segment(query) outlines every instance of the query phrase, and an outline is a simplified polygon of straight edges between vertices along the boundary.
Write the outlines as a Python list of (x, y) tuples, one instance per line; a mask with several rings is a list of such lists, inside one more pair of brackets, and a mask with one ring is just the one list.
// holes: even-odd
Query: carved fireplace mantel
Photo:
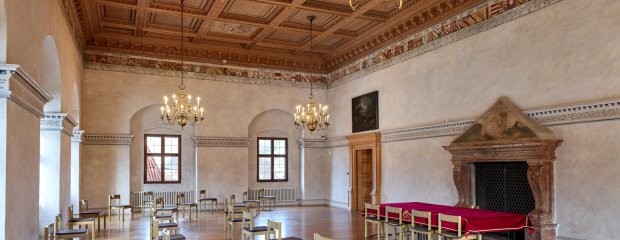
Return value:
[(527, 239), (555, 239), (557, 225), (554, 218), (554, 174), (555, 150), (561, 144), (562, 140), (557, 138), (549, 129), (545, 128), (522, 114), (520, 109), (510, 102), (506, 97), (502, 97), (471, 126), (448, 146), (443, 147), (452, 154), (452, 162), (454, 166), (453, 175), (458, 194), (458, 206), (471, 207), (476, 206), (474, 187), (474, 163), (499, 162), (524, 162), (528, 163), (527, 177), (535, 202), (535, 209), (527, 215), (535, 230), (533, 234), (527, 235)]

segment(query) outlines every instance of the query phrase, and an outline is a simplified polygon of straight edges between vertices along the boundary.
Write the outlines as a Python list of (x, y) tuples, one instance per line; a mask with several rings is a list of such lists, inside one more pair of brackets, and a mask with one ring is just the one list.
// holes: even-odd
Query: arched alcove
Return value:
[(40, 64), (40, 72), (37, 79), (40, 81), (41, 85), (52, 97), (51, 101), (44, 105), (44, 112), (61, 112), (61, 71), (57, 48), (53, 37), (48, 35), (43, 39), (42, 46), (42, 56)]
[[(300, 156), (300, 150), (297, 141), (299, 137), (299, 132), (295, 127), (293, 123), (293, 114), (280, 109), (272, 109), (261, 112), (253, 118), (248, 127), (248, 134), (250, 141), (248, 156), (248, 187), (251, 189), (255, 188), (274, 187), (296, 187), (296, 196), (299, 196), (300, 186), (301, 165)], [(288, 181), (284, 182), (257, 182), (257, 169), (258, 165), (257, 154), (257, 137), (262, 137), (287, 138), (287, 147)]]
[[(170, 191), (195, 190), (196, 178), (196, 160), (192, 137), (196, 135), (196, 127), (187, 124), (183, 129), (177, 125), (172, 126), (164, 125), (160, 118), (160, 109), (161, 105), (155, 104), (143, 108), (136, 112), (132, 117), (130, 121), (130, 128), (131, 134), (135, 136), (130, 148), (130, 192), (149, 191)], [(144, 177), (144, 164), (145, 134), (181, 135), (181, 183), (169, 184), (145, 184)]]

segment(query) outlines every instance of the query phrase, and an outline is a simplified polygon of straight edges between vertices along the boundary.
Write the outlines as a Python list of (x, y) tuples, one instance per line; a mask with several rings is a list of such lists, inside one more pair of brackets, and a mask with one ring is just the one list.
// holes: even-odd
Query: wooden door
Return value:
[(373, 187), (373, 179), (372, 172), (373, 174), (372, 157), (372, 149), (366, 149), (364, 150), (357, 150), (356, 157), (357, 164), (356, 174), (357, 178), (356, 185), (357, 192), (356, 196), (357, 210), (363, 210), (365, 206), (363, 205), (366, 203), (372, 203), (372, 199), (371, 194)]

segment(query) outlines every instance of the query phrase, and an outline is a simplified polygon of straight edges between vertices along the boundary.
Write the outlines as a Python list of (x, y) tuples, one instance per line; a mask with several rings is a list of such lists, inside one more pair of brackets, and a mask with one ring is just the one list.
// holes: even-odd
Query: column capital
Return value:
[(41, 130), (57, 130), (62, 132), (69, 136), (73, 137), (73, 130), (77, 124), (77, 123), (68, 113), (57, 112), (53, 113), (45, 113), (45, 116), (41, 119), (40, 124)]
[(52, 98), (45, 90), (18, 65), (12, 64), (0, 64), (0, 98), (6, 98), (16, 103), (33, 114), (39, 117), (44, 117), (43, 107), (45, 103), (49, 102)]
[(80, 142), (82, 142), (85, 130), (81, 130), (78, 128), (74, 129), (73, 128), (72, 142), (82, 143)]

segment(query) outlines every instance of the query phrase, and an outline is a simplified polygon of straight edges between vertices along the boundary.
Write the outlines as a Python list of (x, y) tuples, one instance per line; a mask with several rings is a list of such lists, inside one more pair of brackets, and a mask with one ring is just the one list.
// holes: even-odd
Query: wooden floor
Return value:
[[(360, 212), (350, 212), (344, 209), (324, 206), (308, 206), (304, 207), (279, 207), (274, 211), (262, 211), (260, 215), (255, 218), (255, 225), (266, 225), (268, 219), (283, 222), (283, 237), (296, 237), (313, 240), (313, 233), (319, 233), (324, 236), (340, 240), (357, 239), (364, 239), (364, 219)], [(190, 222), (187, 215), (183, 218), (179, 212), (180, 232), (190, 239), (202, 239), (215, 240), (226, 239), (224, 229), (225, 225), (224, 214), (221, 210), (217, 212), (202, 211), (196, 221), (195, 215)], [(125, 217), (125, 222), (120, 222), (115, 215), (108, 223), (107, 228), (96, 233), (96, 239), (132, 239), (149, 240), (149, 221), (148, 214), (135, 213), (132, 221), (128, 213)], [(491, 235), (484, 235), (483, 240), (503, 240), (508, 238)], [(237, 225), (234, 238), (241, 239), (241, 231)], [(369, 224), (369, 234), (376, 234), (376, 229)], [(367, 239), (376, 239), (375, 235)], [(258, 237), (255, 239), (263, 239)]]
[[(279, 207), (274, 211), (262, 211), (256, 219), (255, 225), (266, 225), (267, 219), (283, 222), (283, 237), (299, 237), (305, 239), (313, 239), (313, 234), (317, 233), (338, 239), (364, 239), (364, 219), (360, 213), (352, 212), (343, 209), (324, 206), (310, 206), (306, 207)], [(190, 239), (225, 239), (224, 224), (224, 214), (221, 210), (217, 213), (201, 212), (197, 221), (193, 216), (190, 222), (187, 215), (183, 218), (180, 213), (180, 232)], [(127, 214), (124, 223), (119, 222), (116, 216), (112, 216), (112, 221), (108, 223), (107, 229), (103, 229), (95, 235), (97, 239), (149, 239), (148, 229), (149, 225), (148, 214), (135, 213), (133, 221)], [(235, 232), (235, 239), (241, 239), (241, 232), (238, 226)], [(370, 230), (374, 233), (375, 229)], [(263, 239), (258, 237), (255, 239)]]

